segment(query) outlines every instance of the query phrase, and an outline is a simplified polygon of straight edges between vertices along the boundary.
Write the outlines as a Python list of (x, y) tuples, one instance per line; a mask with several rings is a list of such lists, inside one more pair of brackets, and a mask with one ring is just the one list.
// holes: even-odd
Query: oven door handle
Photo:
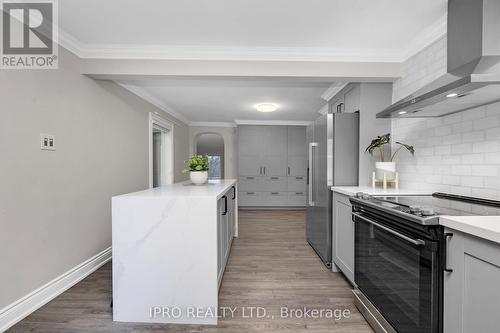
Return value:
[(420, 239), (414, 239), (400, 233), (394, 230), (384, 226), (376, 222), (361, 215), (356, 213), (352, 213), (352, 215), (369, 223), (377, 227), (394, 235), (411, 243), (417, 246), (420, 246), (425, 245), (425, 241), (424, 241)]

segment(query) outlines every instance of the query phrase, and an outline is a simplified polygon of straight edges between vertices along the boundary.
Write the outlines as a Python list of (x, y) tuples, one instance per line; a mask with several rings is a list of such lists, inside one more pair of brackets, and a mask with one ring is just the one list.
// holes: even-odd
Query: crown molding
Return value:
[(237, 127), (237, 124), (233, 122), (191, 122), (190, 121), (189, 126), (194, 127)]
[(293, 121), (273, 120), (235, 120), (236, 125), (270, 125), (291, 126), (307, 126), (311, 124), (313, 122), (309, 121)]
[(403, 62), (446, 34), (447, 28), (447, 15), (445, 14), (435, 22), (409, 42), (407, 47), (399, 48), (334, 48), (312, 47), (235, 47), (225, 46), (213, 47), (201, 45), (155, 45), (133, 44), (97, 44), (83, 43), (59, 26), (59, 44), (81, 58), (116, 59), (153, 59), (176, 60), (242, 60), (265, 61), (307, 61), (330, 62)]
[(447, 14), (443, 14), (435, 23), (431, 25), (420, 33), (409, 43), (407, 47), (403, 50), (400, 62), (403, 62), (407, 60), (411, 57), (424, 49), (447, 34)]
[(348, 84), (350, 83), (348, 82), (334, 82), (321, 96), (321, 98), (328, 102), (329, 101)]
[[(186, 125), (189, 125), (191, 121), (181, 114), (147, 91), (144, 88), (132, 85), (119, 81), (113, 81), (125, 89), (155, 106), (169, 115), (181, 121)], [(179, 123), (174, 121), (177, 125), (181, 125)]]

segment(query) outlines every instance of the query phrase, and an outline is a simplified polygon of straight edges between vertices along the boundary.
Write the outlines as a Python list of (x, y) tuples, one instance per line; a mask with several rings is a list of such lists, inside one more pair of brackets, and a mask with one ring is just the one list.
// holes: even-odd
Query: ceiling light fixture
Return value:
[(448, 98), (453, 98), (458, 96), (458, 93), (451, 93), (445, 96)]
[(270, 103), (261, 103), (256, 105), (257, 110), (261, 112), (272, 112), (277, 110), (278, 106), (274, 104)]
[(403, 110), (398, 112), (399, 115), (403, 115), (407, 113), (408, 112)]

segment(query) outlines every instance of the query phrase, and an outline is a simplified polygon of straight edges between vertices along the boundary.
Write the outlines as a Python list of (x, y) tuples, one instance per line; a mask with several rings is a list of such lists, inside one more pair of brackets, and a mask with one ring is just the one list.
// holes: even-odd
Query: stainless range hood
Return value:
[(437, 117), (500, 101), (500, 0), (448, 0), (447, 42), (447, 73), (411, 95), (399, 101), (377, 114), (377, 118), (406, 118)]

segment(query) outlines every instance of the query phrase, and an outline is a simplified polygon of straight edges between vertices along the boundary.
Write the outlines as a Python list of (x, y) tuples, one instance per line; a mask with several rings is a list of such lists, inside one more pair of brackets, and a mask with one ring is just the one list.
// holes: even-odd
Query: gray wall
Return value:
[[(148, 112), (161, 111), (109, 81), (95, 81), (79, 74), (79, 59), (61, 48), (60, 53), (60, 68), (56, 70), (4, 70), (0, 72), (0, 185), (0, 260), (2, 267), (0, 278), (0, 309), (4, 307), (107, 248), (111, 245), (111, 195), (144, 189), (148, 186)], [(175, 181), (186, 178), (180, 172), (188, 155), (189, 130), (187, 126), (174, 119), (177, 123), (174, 128), (175, 164)], [(40, 151), (40, 132), (56, 135), (57, 151)]]
[(359, 172), (359, 186), (371, 186), (372, 173), (375, 169), (375, 163), (380, 159), (375, 155), (373, 156), (365, 152), (365, 150), (372, 140), (378, 136), (391, 132), (391, 123), (390, 119), (377, 119), (375, 115), (386, 107), (391, 104), (392, 85), (385, 83), (360, 83), (360, 93), (361, 97), (360, 104), (360, 133)]

